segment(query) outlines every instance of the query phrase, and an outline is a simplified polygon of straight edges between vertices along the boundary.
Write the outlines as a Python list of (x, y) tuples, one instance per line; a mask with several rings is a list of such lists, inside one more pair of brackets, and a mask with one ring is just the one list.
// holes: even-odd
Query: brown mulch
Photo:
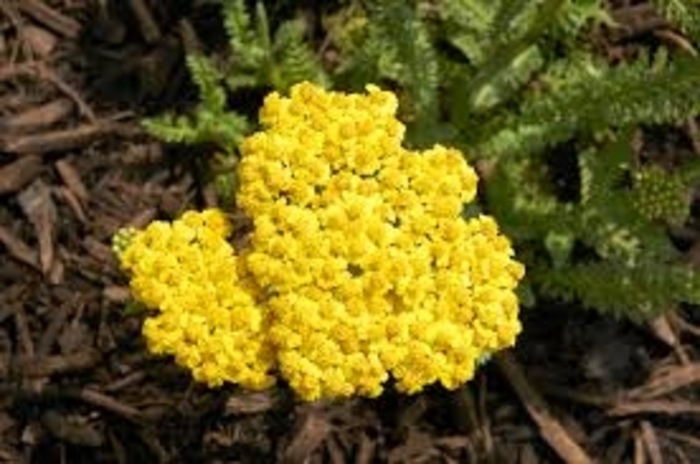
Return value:
[[(500, 355), (482, 368), (474, 380), (455, 393), (432, 387), (412, 398), (389, 392), (378, 399), (299, 404), (284, 386), (256, 394), (229, 387), (211, 390), (196, 384), (172, 362), (148, 355), (139, 333), (143, 316), (125, 310), (130, 295), (110, 249), (111, 234), (125, 225), (141, 226), (156, 218), (170, 218), (187, 209), (215, 203), (210, 186), (203, 186), (188, 157), (196, 155), (164, 146), (146, 135), (137, 122), (144, 112), (180, 105), (188, 91), (182, 63), (183, 50), (193, 47), (193, 30), (212, 21), (211, 15), (184, 2), (55, 0), (6, 0), (0, 3), (0, 463), (273, 463), (556, 463), (700, 463), (700, 397), (700, 317), (695, 309), (677, 308), (645, 328), (611, 321), (582, 311), (553, 304), (524, 313), (525, 331), (517, 349)], [(665, 43), (684, 47), (683, 39), (643, 5), (618, 6), (615, 18), (630, 26), (608, 40), (611, 60), (623, 59), (630, 47), (619, 45), (641, 34), (652, 34)], [(687, 122), (692, 141), (696, 122)], [(686, 234), (699, 244), (697, 232)]]

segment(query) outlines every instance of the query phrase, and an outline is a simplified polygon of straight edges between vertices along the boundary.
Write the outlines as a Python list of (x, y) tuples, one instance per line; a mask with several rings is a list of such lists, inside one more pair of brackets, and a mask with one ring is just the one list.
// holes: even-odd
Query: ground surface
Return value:
[[(677, 309), (648, 327), (617, 324), (587, 313), (551, 305), (526, 314), (524, 335), (516, 349), (490, 362), (468, 386), (455, 393), (435, 388), (413, 397), (387, 394), (377, 400), (358, 400), (332, 404), (297, 404), (284, 387), (255, 395), (229, 388), (207, 391), (170, 362), (148, 356), (139, 333), (142, 316), (123, 311), (129, 295), (110, 249), (110, 236), (120, 227), (173, 216), (190, 207), (216, 203), (209, 187), (199, 182), (189, 152), (164, 148), (140, 130), (137, 119), (145, 109), (154, 110), (182, 102), (187, 92), (181, 58), (183, 37), (213, 21), (199, 10), (188, 9), (187, 2), (118, 1), (119, 7), (103, 11), (80, 0), (1, 1), (0, 5), (0, 463), (199, 463), (329, 462), (348, 463), (528, 463), (569, 462), (700, 463), (700, 355), (700, 327), (693, 326), (698, 311)], [(677, 40), (645, 9), (621, 6), (616, 14), (628, 17), (631, 34), (665, 33), (665, 40)]]

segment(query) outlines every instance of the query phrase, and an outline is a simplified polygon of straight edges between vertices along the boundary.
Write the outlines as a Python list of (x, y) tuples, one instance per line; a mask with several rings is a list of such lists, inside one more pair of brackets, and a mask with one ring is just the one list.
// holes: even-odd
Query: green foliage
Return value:
[(328, 85), (328, 79), (317, 58), (306, 40), (306, 25), (301, 19), (284, 20), (272, 34), (266, 11), (262, 2), (257, 3), (254, 16), (247, 11), (244, 0), (220, 0), (223, 22), (229, 41), (229, 55), (220, 60), (191, 53), (185, 60), (191, 77), (199, 92), (199, 101), (192, 111), (186, 114), (166, 114), (144, 120), (144, 125), (150, 133), (167, 142), (192, 145), (197, 144), (210, 144), (217, 148), (218, 154), (210, 165), (213, 181), (220, 197), (226, 203), (232, 203), (236, 187), (235, 169), (237, 162), (237, 146), (252, 127), (242, 109), (236, 110), (229, 107), (230, 96), (245, 88), (259, 88), (285, 91), (296, 82), (307, 80), (324, 85)]
[[(668, 236), (669, 227), (683, 224), (689, 213), (689, 191), (700, 179), (698, 163), (675, 165), (670, 171), (638, 158), (632, 147), (633, 134), (642, 127), (671, 125), (700, 114), (700, 59), (662, 49), (614, 66), (596, 54), (586, 39), (593, 25), (614, 24), (602, 0), (348, 0), (321, 18), (326, 35), (323, 48), (335, 52), (330, 75), (323, 71), (310, 44), (305, 23), (299, 19), (269, 18), (261, 2), (251, 15), (242, 0), (220, 0), (232, 55), (216, 67), (206, 58), (190, 57), (188, 64), (201, 94), (201, 102), (190, 117), (170, 117), (165, 124), (148, 126), (166, 140), (190, 143), (215, 142), (231, 153), (246, 130), (245, 119), (227, 107), (227, 93), (246, 87), (284, 91), (296, 81), (310, 80), (345, 90), (358, 90), (372, 82), (398, 91), (401, 117), (407, 124), (409, 143), (420, 147), (439, 142), (463, 148), (470, 160), (487, 167), (483, 185), (485, 209), (496, 216), (504, 231), (513, 239), (529, 271), (523, 294), (560, 298), (636, 320), (647, 318), (679, 302), (700, 303), (700, 276), (684, 263)], [(700, 39), (700, 0), (653, 0), (657, 7), (690, 42)], [(233, 165), (225, 159), (218, 162), (231, 171)], [(230, 194), (236, 183), (224, 184)]]
[(328, 81), (318, 61), (305, 41), (306, 28), (301, 20), (283, 21), (272, 36), (266, 12), (263, 3), (257, 3), (254, 18), (247, 12), (244, 0), (221, 0), (223, 21), (229, 38), (230, 56), (218, 67), (212, 59), (198, 55), (189, 55), (186, 60), (187, 67), (199, 93), (199, 101), (192, 113), (185, 115), (168, 114), (144, 121), (147, 129), (155, 136), (172, 143), (195, 144), (210, 143), (227, 153), (233, 154), (238, 144), (249, 129), (249, 123), (245, 117), (228, 107), (228, 93), (247, 87), (259, 87), (285, 91), (295, 82), (306, 80), (324, 84)]
[(674, 224), (683, 224), (687, 219), (690, 212), (690, 193), (688, 187), (684, 181), (683, 176), (676, 171), (672, 172), (667, 172), (659, 166), (653, 165), (636, 170), (633, 176), (635, 196), (634, 205), (637, 211), (650, 221), (659, 220)]
[(248, 128), (248, 122), (245, 117), (233, 111), (227, 110), (226, 92), (221, 83), (223, 76), (208, 58), (196, 55), (192, 55), (187, 58), (186, 63), (194, 82), (198, 89), (200, 100), (191, 114), (185, 115), (168, 114), (145, 120), (144, 124), (150, 133), (169, 143), (195, 144), (206, 143), (212, 143), (223, 149), (231, 150), (238, 144)]
[(563, 272), (553, 272), (549, 269), (536, 266), (530, 268), (531, 278), (539, 282), (541, 291), (552, 297), (558, 297), (566, 301), (580, 301), (589, 308), (604, 309), (613, 314), (621, 315), (635, 321), (643, 321), (658, 315), (660, 311), (668, 309), (679, 302), (691, 302), (696, 304), (700, 299), (700, 275), (683, 263), (661, 263), (654, 261), (644, 261), (633, 267), (610, 261), (602, 261), (593, 263), (581, 263), (570, 266)]
[(404, 0), (373, 0), (368, 3), (367, 11), (356, 13), (368, 19), (360, 25), (356, 18), (354, 23), (355, 29), (347, 42), (338, 45), (344, 46), (344, 62), (339, 69), (336, 77), (338, 81), (345, 81), (349, 87), (361, 87), (367, 82), (389, 81), (398, 85), (410, 97), (403, 100), (402, 115), (403, 120), (409, 123), (409, 138), (419, 146), (440, 130), (437, 125), (439, 109), (438, 104), (438, 88), (440, 81), (440, 69), (436, 51), (431, 41), (428, 26), (421, 18), (418, 9), (418, 3)]
[(700, 0), (653, 0), (652, 2), (657, 8), (670, 22), (674, 24), (683, 32), (696, 42), (700, 40)]
[(592, 133), (609, 128), (616, 128), (639, 124), (666, 124), (675, 122), (696, 114), (700, 111), (700, 60), (680, 56), (672, 61), (652, 67), (640, 60), (628, 65), (623, 65), (613, 68), (592, 62), (586, 68), (570, 67), (571, 83), (561, 83), (550, 91), (536, 93), (525, 101), (517, 118), (513, 118), (505, 127), (480, 145), (480, 152), (491, 156), (524, 155), (537, 152), (566, 141), (581, 133)]
[(271, 34), (266, 10), (263, 3), (257, 2), (254, 19), (247, 11), (244, 0), (222, 0), (224, 23), (229, 39), (231, 58), (229, 62), (230, 68), (227, 73), (226, 82), (230, 90), (236, 90), (245, 87), (269, 87), (279, 91), (285, 91), (294, 83), (306, 80), (325, 85), (328, 83), (326, 75), (305, 39), (307, 29), (303, 20), (295, 19), (282, 22), (275, 32)]
[[(344, 72), (363, 81), (389, 81), (400, 88), (405, 108), (428, 100), (432, 105), (426, 115), (440, 118), (409, 127), (424, 143), (443, 142), (446, 133), (475, 160), (488, 161), (490, 175), (484, 181), (486, 206), (517, 245), (528, 266), (528, 286), (536, 295), (579, 301), (586, 306), (635, 319), (646, 319), (678, 302), (700, 303), (700, 277), (682, 262), (668, 235), (668, 226), (682, 223), (688, 216), (689, 176), (664, 172), (650, 183), (647, 173), (658, 169), (652, 166), (639, 166), (632, 152), (632, 134), (638, 126), (673, 124), (700, 113), (700, 60), (662, 52), (612, 67), (588, 47), (582, 35), (592, 23), (613, 23), (600, 0), (543, 0), (531, 2), (519, 0), (445, 0), (437, 2), (389, 2), (354, 15), (366, 18), (363, 35), (355, 33), (351, 46), (344, 46)], [(680, 29), (692, 36), (694, 12), (687, 15), (694, 0), (660, 2), (668, 16), (679, 20)], [(388, 17), (400, 17), (405, 27), (395, 30)], [(437, 82), (431, 75), (433, 69), (440, 71)]]

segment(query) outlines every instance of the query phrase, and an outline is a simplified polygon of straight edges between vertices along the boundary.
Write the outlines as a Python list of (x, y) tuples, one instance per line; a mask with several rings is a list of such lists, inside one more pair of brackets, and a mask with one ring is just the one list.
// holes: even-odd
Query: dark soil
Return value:
[[(199, 153), (164, 146), (144, 133), (137, 121), (146, 113), (184, 105), (193, 97), (182, 63), (184, 46), (192, 47), (192, 31), (199, 31), (201, 41), (215, 41), (222, 29), (207, 6), (195, 8), (185, 1), (112, 1), (103, 9), (86, 0), (4, 0), (0, 5), (0, 463), (377, 463), (553, 463), (557, 462), (646, 463), (700, 463), (700, 316), (693, 308), (669, 308), (667, 315), (644, 327), (610, 321), (589, 312), (552, 303), (523, 313), (525, 329), (516, 350), (501, 354), (482, 368), (475, 379), (456, 393), (433, 387), (412, 398), (388, 392), (379, 399), (309, 404), (298, 403), (283, 385), (265, 393), (250, 393), (229, 386), (215, 391), (196, 384), (170, 361), (149, 356), (139, 335), (143, 315), (125, 310), (130, 295), (110, 249), (111, 235), (123, 225), (141, 226), (156, 218), (172, 218), (186, 209), (216, 204), (216, 197), (190, 161)], [(630, 27), (599, 39), (613, 61), (634, 53), (634, 40), (671, 42), (681, 40), (643, 5), (620, 5), (614, 13)], [(692, 123), (664, 147), (664, 151), (690, 150), (697, 137)], [(684, 236), (693, 257), (698, 233), (688, 230)]]

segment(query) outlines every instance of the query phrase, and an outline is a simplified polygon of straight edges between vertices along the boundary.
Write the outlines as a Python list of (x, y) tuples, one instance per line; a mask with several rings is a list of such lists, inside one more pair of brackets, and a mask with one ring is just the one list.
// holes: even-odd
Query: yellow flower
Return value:
[(237, 203), (254, 222), (249, 246), (238, 257), (226, 239), (232, 228), (221, 211), (189, 212), (173, 223), (155, 222), (142, 232), (126, 233), (114, 243), (123, 267), (130, 275), (134, 295), (155, 311), (144, 323), (144, 335), (152, 352), (173, 355), (177, 362), (189, 368), (197, 380), (216, 386), (229, 381), (251, 388), (265, 388), (274, 381), (273, 373), (283, 377), (303, 400), (379, 394), (392, 376), (400, 390), (411, 394), (436, 381), (451, 389), (471, 379), (481, 357), (514, 344), (521, 329), (515, 290), (525, 268), (513, 258), (511, 243), (499, 233), (495, 219), (484, 215), (466, 220), (462, 215), (464, 205), (475, 199), (478, 178), (458, 150), (438, 145), (419, 152), (402, 147), (405, 128), (396, 118), (397, 96), (370, 85), (364, 94), (332, 93), (307, 82), (292, 86), (289, 97), (270, 93), (259, 114), (263, 129), (242, 141)]
[(225, 240), (232, 228), (221, 211), (212, 209), (201, 212), (188, 212), (171, 224), (155, 221), (143, 231), (135, 233), (131, 241), (118, 256), (123, 267), (130, 275), (134, 296), (155, 311), (144, 321), (143, 332), (150, 350), (156, 354), (173, 355), (177, 362), (190, 369), (196, 379), (216, 386), (228, 381), (253, 388), (268, 387), (273, 381), (271, 374), (274, 364), (266, 332), (266, 314), (256, 304), (246, 285), (238, 285), (236, 272), (239, 267), (232, 246)]

